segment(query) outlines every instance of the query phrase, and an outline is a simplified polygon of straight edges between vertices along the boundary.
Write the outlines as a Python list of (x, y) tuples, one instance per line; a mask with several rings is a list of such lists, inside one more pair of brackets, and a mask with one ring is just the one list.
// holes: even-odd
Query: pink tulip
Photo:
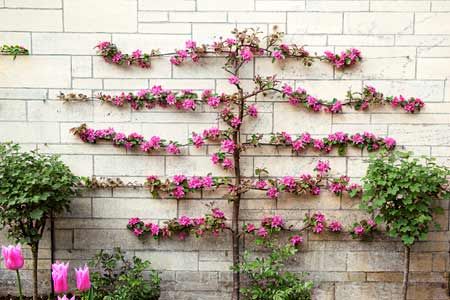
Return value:
[(6, 268), (10, 270), (17, 270), (22, 268), (24, 264), (24, 258), (22, 254), (21, 245), (19, 244), (16, 246), (11, 245), (7, 247), (2, 246), (2, 254)]
[(53, 264), (52, 265), (52, 277), (54, 285), (54, 290), (56, 294), (64, 293), (68, 291), (68, 277), (67, 279), (68, 273), (69, 263), (63, 264), (65, 263), (61, 263), (57, 262)]
[(58, 295), (58, 300), (75, 300), (75, 296), (71, 297), (70, 299), (66, 297), (68, 296), (64, 295), (63, 297), (59, 297)]
[(76, 281), (77, 289), (82, 292), (89, 290), (91, 286), (89, 270), (89, 269), (85, 264), (84, 268), (75, 269), (76, 275)]

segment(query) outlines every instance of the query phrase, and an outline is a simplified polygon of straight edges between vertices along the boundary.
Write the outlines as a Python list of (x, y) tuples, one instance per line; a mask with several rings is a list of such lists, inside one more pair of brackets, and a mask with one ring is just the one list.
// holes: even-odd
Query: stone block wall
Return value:
[[(255, 132), (267, 134), (283, 131), (295, 134), (307, 131), (316, 137), (339, 131), (351, 133), (367, 131), (397, 139), (398, 144), (418, 154), (435, 156), (442, 164), (450, 164), (450, 1), (330, 0), (226, 0), (0, 0), (0, 44), (20, 44), (30, 49), (32, 55), (15, 59), (0, 55), (0, 141), (12, 140), (21, 144), (24, 149), (38, 149), (46, 153), (58, 153), (77, 175), (121, 177), (126, 180), (142, 182), (147, 175), (169, 176), (181, 173), (188, 175), (226, 175), (226, 172), (211, 165), (209, 156), (217, 147), (213, 145), (200, 149), (188, 148), (177, 157), (161, 153), (146, 155), (135, 152), (129, 153), (106, 144), (88, 145), (71, 135), (69, 129), (84, 123), (95, 128), (112, 127), (129, 133), (135, 131), (148, 136), (155, 135), (184, 142), (191, 133), (218, 124), (216, 113), (205, 106), (192, 113), (158, 109), (138, 112), (102, 104), (96, 100), (85, 103), (64, 103), (56, 97), (61, 92), (79, 92), (92, 96), (102, 91), (116, 93), (161, 85), (165, 88), (230, 91), (226, 73), (220, 69), (223, 61), (218, 58), (203, 59), (198, 65), (171, 66), (167, 59), (155, 59), (151, 69), (123, 68), (107, 64), (95, 54), (94, 46), (101, 40), (112, 41), (128, 53), (137, 48), (147, 51), (156, 48), (167, 51), (183, 47), (187, 38), (210, 43), (216, 36), (226, 36), (234, 28), (255, 27), (266, 33), (276, 27), (287, 34), (286, 41), (305, 45), (310, 52), (337, 51), (350, 47), (360, 48), (364, 59), (360, 65), (342, 72), (319, 62), (308, 68), (295, 61), (272, 65), (270, 59), (257, 59), (246, 66), (241, 76), (247, 87), (255, 74), (268, 75), (278, 74), (280, 80), (303, 87), (317, 97), (344, 98), (347, 88), (358, 90), (367, 83), (389, 95), (418, 96), (427, 103), (422, 113), (412, 115), (385, 107), (365, 112), (346, 111), (340, 115), (317, 114), (290, 107), (283, 98), (270, 96), (257, 98), (261, 118), (246, 124), (244, 134)], [(229, 299), (231, 283), (231, 256), (230, 237), (161, 241), (140, 242), (125, 229), (128, 218), (138, 216), (146, 220), (159, 222), (183, 215), (199, 215), (207, 211), (205, 204), (213, 201), (230, 216), (231, 208), (223, 197), (224, 191), (194, 195), (187, 200), (154, 199), (142, 188), (118, 188), (83, 192), (73, 203), (71, 213), (57, 219), (57, 259), (70, 260), (72, 267), (82, 263), (100, 249), (118, 246), (144, 258), (150, 259), (163, 276), (163, 299)], [(305, 246), (290, 267), (297, 272), (305, 271), (319, 284), (314, 296), (319, 300), (399, 299), (403, 256), (401, 243), (389, 239), (366, 242), (353, 241), (347, 236), (307, 235)], [(418, 243), (413, 249), (411, 271), (411, 299), (448, 299), (449, 243), (449, 204), (442, 203), (446, 213), (437, 218), (442, 230), (430, 232), (427, 242)], [(268, 214), (282, 214), (291, 225), (300, 223), (305, 213), (320, 210), (328, 216), (339, 218), (348, 226), (365, 215), (358, 208), (358, 201), (325, 193), (318, 198), (282, 196), (278, 201), (270, 200), (257, 193), (247, 193), (242, 204), (242, 221), (256, 221)], [(250, 177), (258, 167), (267, 167), (273, 176), (296, 175), (311, 170), (319, 156), (311, 151), (295, 157), (287, 150), (264, 147), (246, 153), (243, 159), (243, 174)], [(356, 181), (365, 173), (367, 153), (349, 149), (347, 156), (341, 157), (334, 152), (327, 156), (333, 170)], [(48, 287), (49, 248), (46, 238), (42, 244), (40, 265), (43, 291)], [(0, 294), (15, 292), (13, 273), (0, 268)], [(26, 288), (30, 288), (30, 272), (25, 272)], [(0, 236), (0, 244), (7, 243), (5, 236)]]

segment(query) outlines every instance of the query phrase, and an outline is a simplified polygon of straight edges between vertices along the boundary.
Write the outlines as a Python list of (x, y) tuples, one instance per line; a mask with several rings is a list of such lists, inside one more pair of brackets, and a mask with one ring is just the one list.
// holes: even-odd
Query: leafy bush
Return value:
[(7, 229), (8, 236), (18, 242), (28, 244), (31, 248), (33, 256), (33, 267), (34, 295), (36, 299), (38, 294), (37, 273), (37, 265), (39, 242), (42, 237), (47, 220), (52, 213), (59, 213), (69, 208), (70, 200), (76, 193), (75, 187), (79, 180), (64, 163), (60, 161), (58, 156), (41, 154), (36, 151), (20, 152), (20, 148), (17, 144), (5, 143), (0, 145), (0, 227)]
[(385, 223), (388, 234), (393, 237), (399, 237), (405, 245), (410, 246), (418, 240), (424, 240), (429, 230), (429, 226), (433, 220), (433, 213), (443, 211), (436, 204), (435, 200), (449, 198), (448, 183), (449, 169), (445, 167), (436, 165), (434, 159), (422, 157), (421, 159), (411, 157), (411, 153), (395, 152), (391, 154), (384, 154), (371, 158), (366, 176), (363, 178), (364, 188), (364, 193), (361, 205), (370, 212), (376, 212), (375, 222), (379, 223)]
[(410, 248), (416, 241), (425, 239), (433, 220), (433, 213), (440, 213), (443, 209), (438, 206), (435, 200), (450, 199), (450, 190), (448, 182), (450, 170), (443, 166), (438, 166), (433, 159), (424, 157), (418, 158), (412, 158), (412, 153), (395, 152), (390, 154), (381, 153), (378, 157), (371, 157), (366, 176), (363, 178), (364, 188), (362, 207), (368, 211), (376, 214), (375, 221), (386, 225), (386, 229), (390, 237), (399, 237), (404, 245), (404, 269), (402, 290), (403, 300), (407, 300), (407, 295), (409, 276)]
[(239, 268), (243, 275), (247, 277), (248, 281), (247, 285), (240, 289), (244, 299), (263, 300), (312, 300), (312, 294), (313, 282), (304, 280), (299, 276), (293, 273), (284, 270), (286, 261), (292, 256), (296, 254), (298, 250), (291, 244), (280, 247), (276, 247), (271, 244), (269, 246), (272, 252), (266, 257), (257, 258), (251, 261), (249, 252), (244, 252), (243, 261)]
[[(91, 280), (94, 291), (94, 300), (154, 300), (159, 299), (160, 293), (160, 278), (158, 272), (148, 269), (150, 265), (150, 261), (144, 261), (134, 255), (130, 261), (126, 258), (124, 253), (119, 248), (115, 248), (112, 253), (108, 253), (102, 250), (89, 262), (89, 267), (96, 269), (91, 274)], [(146, 281), (143, 275), (144, 271), (149, 272), (150, 280)]]

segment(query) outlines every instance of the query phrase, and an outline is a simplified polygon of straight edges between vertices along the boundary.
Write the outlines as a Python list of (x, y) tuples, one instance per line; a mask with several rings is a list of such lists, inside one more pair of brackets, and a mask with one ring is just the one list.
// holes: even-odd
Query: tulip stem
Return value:
[(20, 300), (23, 300), (22, 288), (20, 275), (19, 270), (16, 270), (17, 277), (17, 281), (19, 293), (19, 296)]

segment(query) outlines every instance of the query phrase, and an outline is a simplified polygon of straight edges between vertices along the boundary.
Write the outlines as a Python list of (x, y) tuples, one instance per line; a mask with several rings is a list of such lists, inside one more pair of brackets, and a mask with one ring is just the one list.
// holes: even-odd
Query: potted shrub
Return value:
[(20, 152), (20, 148), (17, 144), (9, 143), (0, 144), (0, 226), (6, 228), (9, 238), (21, 243), (26, 244), (31, 248), (33, 264), (33, 299), (37, 300), (38, 293), (37, 270), (39, 243), (42, 238), (47, 221), (52, 213), (61, 213), (69, 208), (70, 200), (76, 193), (75, 186), (79, 180), (61, 160), (58, 156), (41, 154), (36, 151)]

